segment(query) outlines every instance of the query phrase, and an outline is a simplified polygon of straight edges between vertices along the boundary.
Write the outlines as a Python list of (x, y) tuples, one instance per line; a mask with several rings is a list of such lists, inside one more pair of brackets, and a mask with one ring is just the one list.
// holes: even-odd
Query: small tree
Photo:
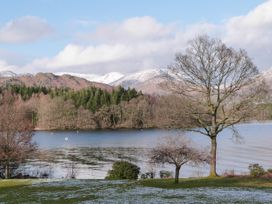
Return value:
[(261, 176), (265, 174), (265, 171), (263, 167), (256, 163), (254, 164), (250, 164), (248, 168), (249, 168), (250, 174), (251, 176), (256, 177), (257, 177)]
[(168, 137), (164, 138), (163, 143), (160, 144), (156, 147), (151, 150), (150, 155), (150, 162), (155, 163), (168, 164), (175, 165), (175, 183), (178, 183), (179, 175), (181, 166), (185, 164), (199, 164), (207, 162), (209, 158), (208, 154), (206, 152), (197, 150), (197, 149), (190, 146), (190, 141), (184, 137), (182, 136), (175, 136), (171, 137)]
[(10, 178), (11, 174), (11, 170), (18, 167), (22, 162), (31, 157), (36, 150), (36, 145), (32, 142), (33, 130), (32, 118), (31, 114), (29, 114), (21, 107), (17, 104), (15, 104), (15, 98), (11, 95), (7, 93), (3, 93), (0, 99), (0, 159), (0, 163), (5, 179)]
[(119, 180), (125, 179), (134, 180), (138, 179), (138, 176), (140, 172), (140, 168), (134, 164), (131, 163), (126, 161), (117, 161), (113, 163), (112, 170), (110, 170), (108, 171), (108, 175), (106, 178), (106, 179), (115, 180)]

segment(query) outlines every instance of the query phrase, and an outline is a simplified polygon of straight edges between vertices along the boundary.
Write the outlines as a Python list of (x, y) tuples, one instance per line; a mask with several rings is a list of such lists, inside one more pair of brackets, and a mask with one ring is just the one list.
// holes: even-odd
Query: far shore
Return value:
[[(86, 129), (53, 129), (55, 128), (49, 129), (36, 127), (35, 126), (34, 131), (85, 131), (112, 131), (129, 130), (140, 130), (138, 131), (147, 130), (157, 130), (155, 129), (162, 130), (188, 130), (188, 132), (190, 128), (179, 128), (175, 127), (171, 128), (150, 127), (136, 128), (127, 128), (123, 127), (113, 128), (104, 128)], [(255, 124), (253, 123), (260, 124), (271, 124), (272, 126), (272, 120), (252, 120), (248, 121), (244, 121), (235, 125), (251, 124)]]

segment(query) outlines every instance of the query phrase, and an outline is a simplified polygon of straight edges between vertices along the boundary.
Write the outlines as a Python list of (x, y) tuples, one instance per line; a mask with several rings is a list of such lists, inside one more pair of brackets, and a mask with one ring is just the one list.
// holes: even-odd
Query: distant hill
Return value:
[(272, 67), (269, 69), (268, 69), (260, 74), (261, 78), (264, 79), (269, 88), (272, 89)]
[(90, 74), (75, 73), (63, 72), (57, 72), (59, 73), (55, 73), (55, 74), (60, 76), (66, 74), (83, 78), (87, 79), (89, 81), (102, 83), (109, 84), (113, 83), (118, 80), (125, 76), (124, 75), (118, 72), (111, 72), (104, 75)]
[(25, 74), (21, 75), (8, 71), (0, 72), (0, 86), (6, 84), (17, 84), (29, 86), (61, 87), (67, 87), (78, 90), (86, 87), (93, 86), (112, 91), (113, 87), (121, 86), (125, 88), (134, 88), (138, 91), (140, 91), (145, 94), (154, 94), (163, 95), (169, 93), (162, 85), (165, 81), (164, 74), (165, 76), (165, 70), (153, 69), (148, 69), (137, 72), (132, 73), (124, 74), (117, 72), (111, 72), (104, 75), (75, 73), (63, 72), (53, 74), (51, 73), (39, 73), (35, 75), (29, 74)]
[(150, 70), (145, 70), (127, 75), (114, 82), (111, 83), (111, 85), (118, 86), (118, 85), (122, 86), (126, 88), (130, 87), (147, 94), (165, 94), (167, 91), (163, 89), (161, 85), (165, 80), (163, 76), (164, 76), (164, 72), (162, 70), (152, 69), (148, 69)]
[(165, 80), (163, 77), (164, 72), (162, 70), (154, 69), (147, 69), (149, 70), (145, 70), (133, 73), (125, 74), (125, 75), (121, 73), (117, 72), (111, 72), (104, 75), (89, 74), (69, 73), (55, 73), (58, 75), (67, 74), (84, 78), (90, 81), (93, 81), (108, 84), (112, 86), (121, 86), (125, 88), (134, 88), (139, 91), (141, 91), (146, 94), (165, 94), (166, 92), (161, 86), (161, 85)]
[(60, 76), (50, 73), (38, 73), (34, 75), (30, 74), (20, 75), (18, 75), (14, 73), (6, 71), (7, 72), (0, 72), (0, 86), (4, 86), (9, 84), (13, 84), (29, 86), (42, 86), (50, 88), (70, 88), (75, 90), (79, 90), (84, 88), (93, 87), (100, 88), (104, 90), (110, 91), (114, 88), (111, 86), (103, 83), (93, 82), (89, 81), (83, 78), (78, 77), (66, 74)]
[[(141, 71), (132, 73), (124, 74), (117, 72), (111, 72), (104, 75), (93, 74), (71, 73), (66, 72), (53, 74), (51, 73), (39, 73), (35, 75), (27, 74), (23, 75), (19, 75), (9, 71), (0, 72), (0, 86), (6, 83), (17, 84), (23, 84), (27, 86), (34, 86), (32, 85), (51, 87), (68, 87), (74, 89), (80, 89), (88, 87), (93, 86), (108, 90), (112, 90), (112, 88), (117, 86), (121, 86), (125, 88), (134, 88), (138, 91), (141, 91), (146, 94), (156, 94), (163, 95), (169, 93), (162, 85), (165, 81), (165, 74), (166, 70), (151, 69)], [(272, 68), (265, 71), (260, 73), (261, 74), (257, 77), (265, 80), (268, 86), (272, 91)], [(172, 80), (175, 80), (175, 76), (173, 76)]]

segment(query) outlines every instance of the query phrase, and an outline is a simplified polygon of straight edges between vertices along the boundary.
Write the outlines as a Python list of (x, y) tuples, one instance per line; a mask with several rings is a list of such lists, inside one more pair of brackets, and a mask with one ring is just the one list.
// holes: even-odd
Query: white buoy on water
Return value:
[(65, 137), (65, 141), (68, 141), (68, 137)]

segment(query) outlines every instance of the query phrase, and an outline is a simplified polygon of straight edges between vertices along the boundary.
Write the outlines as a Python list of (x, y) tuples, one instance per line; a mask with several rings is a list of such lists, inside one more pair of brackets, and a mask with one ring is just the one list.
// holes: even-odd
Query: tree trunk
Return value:
[(216, 161), (217, 157), (216, 159), (217, 155), (217, 138), (218, 137), (215, 136), (211, 137), (211, 154), (210, 169), (210, 175), (208, 176), (212, 177), (216, 177), (218, 176), (216, 172)]
[(10, 177), (10, 172), (9, 165), (10, 164), (6, 163), (5, 168), (5, 179), (9, 179)]
[(173, 182), (178, 183), (179, 181), (179, 177), (180, 167), (176, 166), (175, 175), (175, 181)]

